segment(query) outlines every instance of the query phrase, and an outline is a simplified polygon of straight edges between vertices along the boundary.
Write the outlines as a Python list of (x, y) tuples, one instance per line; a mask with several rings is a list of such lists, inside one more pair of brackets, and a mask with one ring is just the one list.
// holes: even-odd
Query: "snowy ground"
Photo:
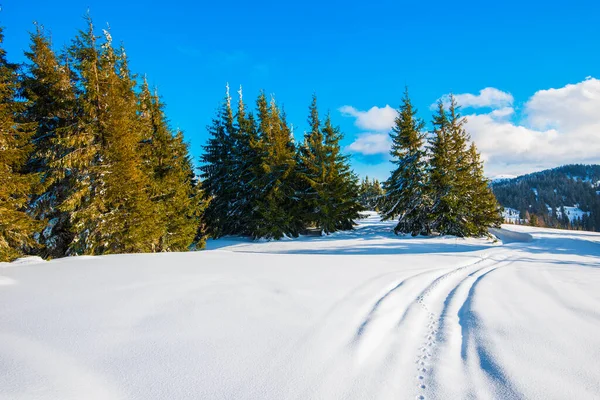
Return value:
[(521, 399), (600, 399), (600, 234), (506, 226), (517, 233), (498, 232), (505, 242), (443, 238), (398, 238), (389, 233), (390, 225), (370, 216), (353, 232), (328, 237), (256, 243), (228, 238), (208, 243), (208, 252), (71, 258), (47, 262), (32, 260), (0, 265), (0, 399), (465, 399), (472, 398)]

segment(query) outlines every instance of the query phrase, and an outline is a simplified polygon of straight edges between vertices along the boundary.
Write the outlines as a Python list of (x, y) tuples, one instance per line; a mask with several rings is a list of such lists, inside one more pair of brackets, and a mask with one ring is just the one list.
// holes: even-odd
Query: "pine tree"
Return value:
[(383, 220), (398, 218), (398, 223), (394, 229), (395, 233), (418, 235), (424, 233), (428, 233), (427, 214), (427, 193), (425, 188), (426, 176), (423, 145), (424, 141), (424, 122), (416, 117), (417, 111), (412, 105), (407, 88), (405, 93), (391, 132), (392, 146), (390, 153), (392, 157), (392, 162), (397, 166), (388, 180), (384, 184), (385, 196), (382, 203)]
[(8, 62), (6, 58), (6, 52), (2, 46), (4, 37), (0, 27), (0, 261), (10, 261), (35, 245), (31, 235), (39, 228), (37, 222), (25, 212), (26, 205), (38, 178), (37, 174), (25, 173), (25, 167), (32, 148), (30, 140), (33, 134), (34, 127), (19, 120), (23, 111), (23, 104), (17, 100), (18, 83), (17, 66)]
[(253, 115), (247, 111), (243, 98), (242, 88), (240, 85), (238, 105), (235, 120), (234, 134), (232, 142), (232, 154), (233, 164), (230, 173), (237, 181), (233, 195), (232, 212), (235, 216), (235, 233), (248, 236), (255, 232), (255, 221), (257, 221), (255, 209), (259, 195), (255, 181), (260, 162), (260, 151), (258, 134)]
[(71, 213), (71, 228), (74, 234), (74, 239), (69, 249), (69, 254), (97, 254), (154, 251), (158, 246), (160, 230), (154, 215), (154, 208), (149, 199), (150, 182), (142, 170), (142, 163), (139, 145), (141, 138), (138, 128), (136, 96), (134, 90), (135, 82), (129, 70), (124, 50), (114, 51), (110, 34), (105, 30), (105, 42), (98, 48), (92, 22), (88, 17), (88, 30), (78, 35), (71, 49), (83, 91), (79, 99), (82, 114), (78, 120), (80, 130), (78, 134), (61, 138), (60, 142), (71, 150), (62, 160), (62, 164), (74, 177), (75, 187), (60, 208)]
[(125, 50), (121, 47), (118, 52), (113, 49), (111, 34), (105, 31), (105, 42), (102, 47), (101, 58), (103, 64), (102, 77), (106, 85), (105, 93), (106, 111), (104, 123), (105, 145), (101, 169), (105, 175), (106, 191), (103, 195), (103, 213), (100, 224), (96, 227), (96, 236), (101, 244), (102, 253), (148, 252), (158, 250), (161, 231), (159, 223), (155, 218), (155, 210), (149, 196), (151, 185), (147, 175), (142, 172), (142, 158), (138, 147), (142, 138), (138, 129), (137, 102), (135, 91), (135, 81), (129, 70)]
[(502, 221), (500, 208), (486, 178), (483, 174), (483, 166), (474, 143), (469, 146), (470, 138), (464, 127), (466, 120), (460, 116), (455, 98), (450, 96), (449, 114), (446, 113), (443, 103), (439, 101), (437, 114), (433, 118), (434, 129), (430, 144), (429, 189), (432, 200), (429, 219), (431, 223), (431, 229), (442, 235), (453, 235), (461, 237), (487, 235), (489, 226), (498, 226)]
[(75, 133), (76, 117), (76, 93), (71, 80), (72, 75), (67, 64), (61, 63), (51, 48), (50, 42), (40, 26), (36, 25), (36, 31), (32, 33), (30, 51), (25, 53), (29, 61), (27, 72), (23, 82), (23, 93), (27, 101), (27, 108), (25, 112), (25, 118), (36, 126), (36, 131), (32, 139), (34, 148), (27, 165), (28, 171), (39, 174), (41, 178), (40, 194), (33, 196), (28, 209), (29, 214), (38, 219), (48, 221), (41, 231), (36, 233), (37, 240), (44, 246), (40, 250), (40, 255), (47, 257), (59, 257), (64, 255), (72, 239), (69, 223), (69, 214), (57, 208), (65, 198), (71, 185), (71, 175), (60, 169), (59, 161), (66, 151), (60, 144), (59, 137)]
[(305, 133), (304, 141), (300, 147), (298, 153), (298, 168), (301, 186), (302, 212), (302, 218), (309, 227), (313, 227), (322, 228), (321, 221), (326, 211), (322, 201), (326, 196), (325, 192), (327, 183), (326, 176), (326, 151), (318, 112), (316, 95), (313, 94), (312, 100), (309, 110), (308, 122), (310, 130)]
[(491, 189), (489, 182), (485, 177), (483, 173), (483, 165), (474, 143), (472, 143), (468, 152), (469, 176), (469, 183), (467, 188), (468, 194), (468, 206), (469, 236), (482, 236), (489, 235), (488, 230), (489, 227), (499, 227), (502, 222), (501, 208), (498, 203)]
[[(453, 205), (451, 212), (451, 216), (453, 223), (449, 228), (448, 233), (461, 237), (472, 236), (473, 222), (470, 218), (474, 200), (472, 196), (472, 187), (480, 183), (479, 181), (472, 182), (473, 178), (469, 149), (470, 136), (465, 129), (466, 119), (461, 116), (459, 111), (459, 107), (453, 95), (451, 93), (449, 106), (450, 140), (451, 158), (454, 168), (453, 172), (454, 176), (450, 198)], [(484, 181), (483, 185), (488, 185)], [(481, 178), (485, 180), (482, 174)]]
[(236, 233), (235, 224), (235, 218), (231, 213), (232, 193), (236, 190), (231, 173), (233, 161), (232, 153), (233, 149), (234, 119), (231, 107), (231, 100), (228, 89), (227, 94), (210, 126), (206, 127), (210, 136), (206, 145), (203, 147), (204, 151), (201, 157), (202, 166), (200, 167), (203, 192), (208, 203), (204, 215), (208, 233), (215, 238)]
[(291, 134), (291, 130), (274, 99), (267, 103), (266, 96), (262, 92), (257, 99), (258, 123), (258, 135), (259, 139), (257, 147), (260, 161), (255, 172), (256, 177), (255, 184), (256, 190), (259, 195), (256, 205), (255, 223), (253, 225), (254, 230), (250, 236), (279, 239), (284, 236), (298, 236), (302, 225), (297, 212), (299, 205), (297, 194), (295, 170), (296, 170), (295, 146)]
[(359, 186), (359, 201), (363, 209), (368, 210), (380, 211), (380, 206), (383, 202), (385, 192), (384, 191), (380, 183), (377, 179), (370, 180), (367, 175), (361, 182)]
[(202, 208), (201, 194), (196, 187), (192, 163), (188, 152), (188, 148), (183, 138), (183, 134), (179, 131), (174, 135), (170, 129), (163, 110), (164, 106), (157, 93), (151, 94), (145, 78), (138, 99), (138, 113), (140, 118), (142, 137), (141, 147), (145, 168), (145, 173), (150, 177), (150, 195), (156, 211), (157, 223), (161, 231), (157, 251), (183, 251), (189, 248), (195, 238), (201, 223), (198, 217), (198, 210)]
[(323, 229), (327, 234), (339, 230), (346, 230), (353, 229), (355, 219), (359, 218), (359, 212), (363, 209), (359, 202), (358, 193), (358, 178), (351, 168), (349, 162), (349, 157), (341, 153), (340, 142), (343, 137), (338, 127), (333, 126), (329, 113), (325, 120), (323, 130), (326, 159), (327, 181), (329, 182), (325, 198), (326, 208), (330, 211), (324, 215), (322, 222)]
[(329, 114), (322, 126), (319, 117), (316, 96), (313, 94), (308, 121), (310, 129), (305, 135), (305, 140), (299, 151), (299, 175), (303, 184), (302, 197), (303, 218), (308, 225), (317, 227), (327, 234), (342, 229), (352, 229), (354, 224), (353, 220), (358, 218), (358, 211), (362, 209), (357, 178), (350, 168), (347, 157), (341, 153), (339, 142), (342, 136), (338, 128), (333, 126)]
[(453, 218), (452, 211), (456, 206), (456, 199), (453, 198), (453, 183), (456, 176), (456, 167), (453, 162), (451, 151), (451, 142), (449, 122), (447, 116), (443, 103), (439, 100), (437, 111), (433, 118), (433, 129), (432, 136), (429, 141), (429, 153), (428, 190), (431, 201), (431, 205), (429, 209), (428, 229), (432, 231), (436, 231), (441, 234), (448, 234), (451, 230), (454, 223)]

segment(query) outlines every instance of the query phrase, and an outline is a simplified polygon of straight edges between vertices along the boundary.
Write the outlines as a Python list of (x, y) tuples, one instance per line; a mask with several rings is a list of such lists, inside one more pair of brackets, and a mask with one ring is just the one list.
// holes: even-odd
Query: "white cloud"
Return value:
[[(499, 108), (512, 106), (514, 99), (511, 94), (492, 87), (481, 89), (477, 95), (468, 93), (464, 94), (459, 94), (453, 95), (460, 106), (467, 108), (467, 107), (480, 108), (484, 107)], [(447, 106), (449, 103), (449, 94), (441, 97), (442, 102)], [(431, 105), (432, 110), (437, 107), (437, 102)]]
[(387, 133), (363, 133), (358, 135), (355, 141), (350, 144), (347, 148), (350, 151), (365, 155), (388, 154), (391, 147), (391, 139)]
[(362, 111), (348, 105), (338, 108), (342, 115), (356, 118), (355, 125), (362, 129), (372, 131), (389, 131), (394, 124), (397, 114), (396, 110), (388, 105), (381, 108), (375, 106), (366, 111)]
[(567, 85), (559, 89), (539, 90), (525, 103), (522, 118), (517, 121), (511, 121), (509, 117), (514, 116), (514, 109), (510, 107), (498, 108), (488, 113), (468, 115), (466, 127), (482, 154), (485, 161), (486, 174), (491, 175), (503, 173), (521, 174), (569, 163), (600, 163), (600, 80), (590, 78), (579, 83)]
[[(518, 175), (570, 163), (600, 163), (600, 79), (588, 78), (581, 82), (554, 89), (540, 90), (536, 92), (519, 107), (513, 107), (514, 99), (512, 95), (499, 89), (488, 87), (475, 94), (459, 94), (455, 96), (460, 106), (474, 108), (485, 107), (491, 109), (484, 112), (475, 111), (467, 117), (466, 128), (480, 151), (485, 162), (485, 169), (488, 176), (503, 174)], [(387, 133), (393, 125), (397, 112), (388, 105), (382, 108), (373, 107), (367, 111), (361, 111), (347, 105), (338, 109), (342, 114), (356, 118), (355, 125), (370, 133), (362, 133), (346, 148), (352, 152), (367, 155), (388, 154), (392, 143)]]
[(570, 131), (596, 124), (600, 121), (600, 80), (589, 78), (577, 84), (570, 84), (558, 89), (541, 90), (535, 93), (525, 105), (527, 121), (531, 126), (542, 129), (550, 127)]
[(514, 108), (510, 107), (504, 107), (499, 109), (491, 111), (490, 115), (495, 118), (500, 119), (508, 117), (514, 114)]

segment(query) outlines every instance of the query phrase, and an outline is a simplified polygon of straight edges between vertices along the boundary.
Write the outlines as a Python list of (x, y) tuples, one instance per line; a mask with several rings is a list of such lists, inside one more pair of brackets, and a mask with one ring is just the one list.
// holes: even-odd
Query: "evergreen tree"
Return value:
[(468, 236), (483, 236), (488, 235), (488, 227), (499, 227), (502, 222), (501, 208), (498, 203), (491, 189), (489, 181), (485, 177), (483, 173), (483, 165), (474, 143), (472, 143), (469, 149), (468, 156), (469, 169), (468, 202), (469, 207), (468, 212), (469, 229)]
[[(469, 151), (470, 136), (465, 129), (466, 119), (461, 116), (459, 112), (459, 107), (453, 95), (451, 93), (448, 114), (449, 118), (450, 138), (450, 156), (453, 167), (454, 165), (453, 173), (454, 179), (452, 183), (450, 194), (450, 200), (453, 205), (451, 212), (451, 218), (453, 222), (448, 228), (447, 233), (461, 237), (472, 235), (473, 226), (473, 222), (470, 218), (472, 215), (472, 210), (476, 201), (473, 197), (473, 187), (480, 183), (479, 181), (472, 182), (474, 178), (472, 172), (473, 168)], [(488, 185), (481, 174), (482, 185)], [(475, 165), (480, 161), (474, 160)], [(487, 227), (480, 227), (479, 228), (484, 229)]]
[(383, 220), (398, 218), (398, 223), (394, 229), (395, 233), (399, 233), (416, 235), (428, 232), (427, 215), (427, 193), (425, 188), (426, 178), (425, 163), (424, 159), (425, 153), (423, 148), (424, 136), (422, 132), (425, 126), (424, 122), (416, 117), (417, 111), (412, 105), (407, 88), (405, 93), (391, 132), (392, 146), (391, 151), (392, 161), (396, 166), (390, 177), (384, 184), (385, 196), (382, 203)]
[(157, 94), (151, 95), (147, 82), (145, 78), (138, 100), (139, 113), (142, 135), (141, 149), (145, 166), (145, 172), (149, 175), (151, 184), (150, 191), (151, 199), (155, 206), (157, 222), (161, 231), (157, 251), (183, 251), (189, 248), (196, 236), (200, 223), (198, 216), (198, 210), (202, 208), (201, 194), (195, 186), (195, 179), (187, 145), (184, 141), (183, 135), (179, 130), (174, 136), (170, 129), (163, 110), (164, 106)]
[(364, 210), (369, 210), (380, 211), (380, 206), (383, 201), (385, 193), (380, 183), (377, 179), (370, 180), (367, 175), (361, 182), (359, 186), (359, 201)]
[(72, 239), (69, 223), (69, 214), (57, 208), (68, 194), (68, 190), (72, 186), (71, 175), (60, 169), (59, 161), (66, 151), (60, 144), (59, 137), (77, 133), (75, 128), (77, 115), (76, 102), (76, 92), (71, 79), (72, 75), (67, 65), (60, 63), (41, 27), (36, 25), (36, 31), (30, 35), (31, 39), (30, 51), (25, 53), (29, 61), (27, 73), (23, 82), (23, 94), (27, 100), (26, 119), (37, 127), (32, 140), (34, 149), (29, 159), (27, 167), (28, 171), (39, 174), (41, 178), (40, 194), (33, 196), (28, 209), (29, 214), (48, 223), (36, 234), (37, 240), (44, 246), (40, 250), (40, 254), (45, 257), (59, 257), (64, 255)]
[(70, 254), (96, 254), (153, 251), (158, 247), (160, 232), (159, 226), (154, 217), (154, 208), (149, 199), (150, 183), (147, 176), (142, 171), (142, 163), (139, 145), (141, 138), (138, 128), (136, 96), (134, 90), (135, 82), (129, 70), (124, 50), (114, 51), (110, 34), (105, 30), (105, 42), (98, 48), (92, 22), (88, 18), (88, 30), (78, 35), (71, 50), (82, 87), (82, 94), (79, 99), (82, 114), (78, 121), (80, 128), (78, 134), (61, 138), (61, 143), (71, 149), (63, 159), (63, 165), (74, 177), (75, 187), (60, 208), (71, 213), (71, 228), (74, 234), (74, 239), (69, 249)]
[(200, 167), (203, 192), (208, 203), (204, 215), (208, 233), (214, 238), (235, 233), (235, 217), (230, 214), (232, 200), (231, 196), (235, 188), (231, 173), (233, 163), (232, 159), (234, 127), (234, 120), (229, 93), (227, 89), (227, 94), (210, 126), (207, 128), (210, 136), (201, 157), (202, 166)]
[(443, 103), (439, 100), (437, 111), (433, 118), (433, 129), (432, 136), (429, 141), (429, 153), (428, 190), (431, 201), (431, 205), (429, 209), (429, 230), (436, 231), (441, 234), (453, 234), (456, 232), (452, 229), (455, 223), (453, 211), (457, 206), (458, 199), (454, 197), (453, 189), (453, 183), (456, 177), (456, 168), (452, 158), (450, 124)]
[(259, 195), (255, 208), (255, 222), (251, 236), (258, 237), (279, 239), (285, 235), (297, 236), (302, 228), (302, 224), (298, 216), (299, 203), (297, 193), (295, 172), (296, 167), (295, 148), (290, 128), (273, 97), (269, 105), (263, 92), (257, 98), (258, 124), (258, 142), (257, 149), (260, 161), (255, 172), (255, 189)]
[(333, 126), (329, 114), (322, 127), (319, 119), (316, 96), (313, 95), (308, 122), (311, 130), (306, 133), (304, 142), (299, 151), (299, 175), (303, 184), (302, 197), (303, 218), (307, 224), (320, 228), (324, 233), (331, 233), (341, 229), (352, 229), (354, 224), (353, 220), (358, 218), (358, 211), (362, 209), (359, 196), (358, 179), (350, 169), (347, 156), (342, 154), (339, 143), (342, 137), (339, 128)]
[(324, 139), (318, 112), (316, 95), (313, 95), (311, 104), (309, 108), (309, 113), (308, 122), (310, 130), (305, 133), (304, 141), (298, 151), (298, 168), (301, 187), (302, 211), (302, 218), (308, 226), (322, 228), (321, 223), (323, 216), (326, 212), (325, 205), (321, 204), (326, 200), (327, 181), (326, 150), (324, 144)]
[(329, 113), (325, 120), (323, 130), (326, 159), (326, 178), (329, 184), (324, 198), (327, 212), (321, 222), (323, 229), (327, 234), (339, 230), (346, 230), (353, 229), (355, 219), (359, 218), (359, 212), (363, 209), (359, 202), (358, 193), (358, 178), (351, 168), (349, 163), (349, 159), (347, 155), (342, 154), (340, 146), (342, 135), (339, 128), (332, 125)]
[(23, 104), (17, 100), (18, 83), (17, 66), (8, 62), (6, 58), (6, 52), (2, 46), (4, 37), (0, 27), (0, 261), (10, 261), (35, 245), (32, 236), (38, 227), (36, 221), (25, 212), (26, 205), (38, 178), (36, 174), (26, 173), (25, 169), (32, 147), (30, 141), (35, 129), (31, 124), (23, 123), (20, 119), (23, 109)]
[(255, 209), (259, 195), (255, 182), (257, 178), (256, 174), (260, 161), (259, 139), (256, 124), (252, 113), (247, 112), (243, 98), (242, 89), (240, 86), (237, 111), (235, 117), (235, 123), (232, 150), (233, 163), (230, 173), (237, 182), (234, 185), (232, 208), (231, 212), (235, 217), (235, 233), (243, 235), (251, 235), (255, 230), (256, 214)]

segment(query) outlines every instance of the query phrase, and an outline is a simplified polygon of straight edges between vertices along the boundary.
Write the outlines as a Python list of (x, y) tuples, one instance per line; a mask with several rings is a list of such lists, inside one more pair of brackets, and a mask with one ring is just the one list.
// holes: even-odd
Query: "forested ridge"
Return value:
[(387, 181), (359, 180), (341, 146), (343, 135), (328, 113), (319, 111), (316, 94), (309, 103), (303, 140), (296, 140), (282, 104), (263, 91), (250, 101), (241, 88), (233, 97), (228, 87), (212, 122), (207, 125), (208, 139), (203, 147), (198, 169), (194, 164), (182, 131), (171, 129), (161, 98), (145, 79), (131, 71), (124, 47), (115, 45), (109, 29), (98, 33), (88, 15), (86, 27), (77, 33), (68, 47), (56, 53), (44, 28), (35, 24), (23, 66), (9, 62), (0, 35), (0, 261), (7, 261), (28, 253), (51, 259), (64, 256), (189, 250), (202, 248), (206, 239), (230, 235), (274, 239), (297, 236), (311, 230), (326, 234), (353, 228), (361, 210), (377, 208), (385, 219), (397, 219), (396, 234), (477, 236), (486, 235), (488, 227), (499, 225), (499, 207), (483, 174), (479, 153), (464, 128), (465, 122), (453, 97), (448, 105), (440, 102), (432, 120), (433, 129), (427, 132), (405, 91), (391, 135), (393, 145), (390, 154), (395, 167)]
[[(518, 210), (520, 219), (525, 223), (538, 226), (544, 226), (567, 229), (579, 229), (595, 231), (600, 231), (600, 165), (594, 165), (572, 164), (521, 176), (513, 179), (506, 179), (494, 182), (492, 188), (498, 200), (502, 206)], [(581, 217), (570, 218), (564, 207), (573, 207), (582, 210)]]

